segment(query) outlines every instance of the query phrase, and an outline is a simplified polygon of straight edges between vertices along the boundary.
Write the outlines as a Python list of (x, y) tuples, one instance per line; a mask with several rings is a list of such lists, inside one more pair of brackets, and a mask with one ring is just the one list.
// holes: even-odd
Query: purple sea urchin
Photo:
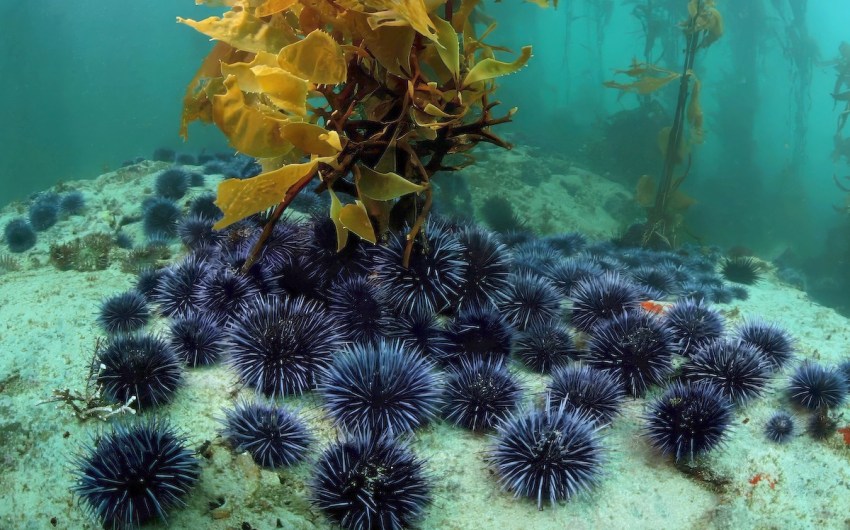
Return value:
[(190, 314), (190, 315), (173, 319), (169, 325), (169, 341), (176, 354), (186, 364), (191, 367), (206, 366), (216, 363), (224, 352), (224, 333), (222, 329), (212, 316), (201, 314)]
[(788, 333), (777, 324), (757, 319), (751, 319), (744, 322), (737, 331), (737, 335), (741, 340), (753, 345), (761, 351), (773, 371), (781, 369), (792, 359), (794, 349), (792, 340)]
[(786, 443), (794, 434), (795, 428), (795, 424), (791, 415), (784, 411), (780, 411), (773, 414), (766, 423), (764, 429), (765, 436), (770, 440), (778, 444)]
[(233, 409), (225, 410), (225, 417), (221, 434), (237, 451), (247, 451), (258, 465), (268, 468), (277, 468), (292, 465), (304, 459), (309, 448), (314, 440), (305, 423), (294, 413), (285, 408), (274, 405), (257, 402), (242, 402)]
[(600, 426), (609, 424), (617, 414), (625, 398), (625, 394), (622, 385), (617, 377), (608, 372), (585, 366), (574, 365), (560, 368), (553, 372), (552, 379), (547, 389), (550, 408), (558, 408), (565, 402), (567, 410), (578, 410), (588, 415)]
[(836, 370), (826, 368), (816, 363), (807, 361), (800, 365), (791, 377), (788, 389), (789, 400), (796, 405), (812, 410), (823, 408), (834, 408), (843, 404), (847, 397), (848, 391), (848, 385), (842, 374)]
[(120, 335), (115, 337), (97, 352), (96, 361), (100, 368), (96, 376), (97, 383), (103, 386), (104, 395), (113, 402), (127, 403), (134, 396), (139, 409), (144, 409), (169, 402), (183, 381), (183, 373), (182, 364), (173, 349), (162, 339), (149, 335)]
[(127, 529), (133, 528), (155, 519), (165, 521), (168, 512), (185, 504), (183, 500), (199, 479), (200, 467), (191, 449), (186, 447), (186, 440), (166, 423), (158, 420), (150, 420), (127, 426), (118, 424), (95, 443), (88, 446), (75, 460), (76, 481), (72, 490), (85, 505), (87, 511), (97, 518), (102, 527)]
[(517, 497), (526, 497), (536, 501), (539, 510), (545, 501), (554, 504), (562, 500), (569, 500), (581, 492), (591, 489), (600, 481), (603, 461), (603, 450), (593, 421), (579, 412), (569, 411), (563, 406), (553, 409), (548, 405), (542, 410), (535, 410), (511, 416), (499, 425), (494, 444), (489, 456), (503, 488), (513, 493)]
[(607, 272), (601, 276), (585, 279), (574, 286), (571, 291), (572, 306), (571, 321), (580, 331), (590, 332), (597, 323), (611, 319), (616, 315), (632, 309), (638, 309), (640, 300), (637, 289), (617, 273)]
[(399, 343), (382, 341), (375, 345), (353, 344), (335, 356), (333, 363), (323, 372), (318, 388), (329, 413), (336, 423), (351, 432), (366, 428), (369, 432), (397, 434), (411, 431), (435, 418), (439, 411), (441, 403), (441, 391), (438, 377), (433, 364), (420, 356), (402, 350)]
[(662, 395), (651, 402), (646, 417), (645, 433), (651, 444), (665, 455), (672, 455), (677, 461), (687, 456), (691, 460), (706, 453), (720, 444), (724, 439), (732, 418), (732, 404), (715, 385), (674, 382)]
[(425, 472), (423, 461), (416, 457), (405, 445), (388, 435), (362, 433), (350, 436), (346, 440), (332, 444), (319, 459), (312, 485), (312, 502), (332, 521), (345, 530), (401, 530), (412, 527), (430, 502), (430, 485)]
[(572, 334), (566, 326), (555, 320), (542, 324), (533, 325), (517, 335), (512, 347), (514, 354), (522, 361), (524, 365), (538, 373), (547, 373), (556, 368), (565, 365), (572, 360), (577, 360), (580, 356), (580, 352), (575, 346)]
[(491, 305), (487, 304), (482, 306), (472, 306), (464, 308), (446, 327), (446, 336), (449, 345), (447, 355), (442, 361), (447, 364), (459, 363), (462, 358), (470, 359), (474, 358), (491, 359), (498, 361), (504, 361), (510, 353), (513, 330), (503, 316)]
[(328, 315), (318, 302), (299, 297), (282, 299), (274, 298), (266, 299), (258, 298), (251, 302), (246, 309), (228, 324), (230, 362), (243, 382), (270, 397), (285, 396), (302, 393), (314, 387), (319, 371), (329, 364), (332, 352), (338, 347), (338, 336), (334, 330), (327, 327)]
[(486, 303), (497, 305), (503, 296), (508, 284), (508, 278), (511, 268), (512, 261), (507, 247), (501, 243), (495, 235), (483, 229), (476, 227), (469, 227), (460, 231), (457, 237), (462, 249), (462, 257), (466, 265), (462, 275), (460, 303), (462, 307), (482, 305)]
[(510, 324), (521, 332), (532, 326), (545, 324), (560, 317), (561, 313), (561, 302), (562, 298), (551, 282), (543, 277), (529, 273), (514, 274), (509, 278), (503, 299), (499, 306), (500, 311), (504, 314)]
[(516, 379), (502, 362), (491, 359), (486, 360), (476, 359), (472, 360), (462, 359), (460, 365), (450, 371), (446, 380), (444, 415), (448, 421), (474, 431), (488, 430), (494, 427), (517, 409), (521, 395), (521, 388)]
[(738, 339), (718, 339), (702, 345), (682, 367), (683, 376), (693, 381), (703, 382), (717, 386), (726, 397), (736, 404), (742, 404), (762, 394), (769, 377), (769, 365), (759, 348)]
[(704, 301), (687, 298), (677, 301), (664, 312), (663, 317), (671, 331), (674, 339), (676, 353), (689, 358), (699, 348), (705, 344), (721, 337), (724, 327), (724, 320), (720, 313), (709, 307)]
[(387, 313), (382, 303), (382, 294), (376, 285), (365, 277), (355, 276), (340, 281), (332, 286), (328, 307), (332, 319), (337, 325), (343, 340), (368, 344), (374, 344), (385, 335), (385, 331), (389, 320)]
[(109, 334), (127, 333), (136, 331), (144, 327), (148, 322), (150, 315), (145, 297), (137, 291), (129, 291), (109, 297), (101, 305), (97, 323)]
[(5, 241), (8, 246), (10, 251), (14, 253), (21, 253), (31, 248), (35, 245), (37, 238), (36, 233), (28, 221), (22, 218), (16, 218), (7, 223), (4, 229), (4, 237)]
[(630, 311), (615, 315), (612, 319), (604, 321), (595, 328), (588, 346), (587, 362), (590, 366), (610, 372), (618, 378), (629, 395), (636, 397), (642, 397), (651, 385), (660, 384), (672, 373), (672, 351), (673, 338), (671, 332), (657, 316), (643, 311)]

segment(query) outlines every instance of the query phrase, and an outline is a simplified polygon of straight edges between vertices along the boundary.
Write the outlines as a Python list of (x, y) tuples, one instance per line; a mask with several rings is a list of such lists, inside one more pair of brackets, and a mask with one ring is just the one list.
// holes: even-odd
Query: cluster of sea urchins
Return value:
[[(719, 254), (691, 249), (661, 252), (588, 243), (577, 233), (539, 239), (527, 233), (495, 234), (470, 223), (431, 220), (413, 246), (408, 266), (403, 266), (404, 234), (393, 234), (386, 243), (374, 247), (352, 235), (339, 251), (332, 221), (320, 215), (284, 219), (277, 223), (256, 262), (245, 272), (244, 265), (266, 222), (258, 215), (213, 232), (213, 216), (198, 215), (178, 229), (189, 255), (167, 268), (142, 271), (135, 290), (105, 300), (98, 320), (109, 337), (98, 353), (96, 378), (108, 399), (121, 403), (135, 402), (144, 413), (170, 401), (184, 381), (183, 370), (224, 362), (255, 395), (224, 412), (222, 436), (235, 450), (248, 452), (260, 466), (275, 468), (302, 462), (312, 452), (314, 436), (301, 414), (280, 402), (315, 390), (339, 436), (319, 457), (311, 489), (312, 502), (345, 529), (400, 529), (415, 523), (431, 499), (431, 482), (426, 463), (408, 446), (409, 434), (440, 417), (461, 428), (492, 434), (492, 447), (487, 456), (503, 489), (540, 505), (571, 499), (601, 482), (605, 451), (600, 434), (616, 417), (624, 400), (667, 385), (648, 405), (645, 430), (648, 443), (676, 459), (695, 458), (719, 445), (726, 436), (735, 405), (760, 396), (771, 373), (783, 367), (793, 356), (788, 334), (772, 324), (752, 320), (731, 334), (710, 301), (728, 301), (736, 295), (717, 274)], [(164, 515), (197, 479), (196, 465), (178, 449), (183, 440), (157, 421), (140, 428), (120, 428), (80, 460), (86, 482), (75, 490), (105, 525), (126, 526)], [(144, 489), (151, 505), (134, 504), (139, 485), (117, 465), (117, 447), (140, 447), (153, 436), (175, 453), (174, 468), (156, 475), (161, 485)], [(841, 400), (829, 388), (833, 380), (810, 370), (799, 374), (792, 399), (804, 407), (832, 406)], [(171, 172), (158, 183), (159, 198), (147, 204), (150, 235), (183, 217), (165, 202), (186, 191)], [(548, 380), (546, 402), (526, 406), (518, 371), (536, 372)], [(160, 338), (145, 331), (156, 314), (168, 320), (168, 332)], [(135, 450), (136, 459), (153, 466), (154, 458)], [(678, 376), (673, 361), (676, 356), (686, 359)]]

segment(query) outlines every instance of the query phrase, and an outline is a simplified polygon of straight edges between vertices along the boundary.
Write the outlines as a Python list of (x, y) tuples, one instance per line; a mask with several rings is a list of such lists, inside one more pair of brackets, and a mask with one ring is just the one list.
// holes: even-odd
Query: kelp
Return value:
[[(647, 220), (644, 226), (643, 244), (675, 246), (683, 221), (683, 213), (697, 201), (678, 190), (689, 172), (693, 146), (704, 142), (704, 115), (701, 104), (701, 83), (694, 72), (694, 63), (697, 50), (709, 47), (723, 35), (723, 19), (713, 0), (691, 0), (688, 4), (688, 19), (680, 24), (686, 39), (685, 59), (681, 74), (634, 59), (628, 69), (614, 72), (634, 79), (628, 83), (607, 80), (603, 86), (642, 96), (653, 95), (673, 81), (678, 80), (679, 84), (673, 123), (658, 132), (658, 145), (664, 160), (661, 178), (657, 181), (652, 175), (644, 175), (639, 178), (635, 192), (636, 202), (647, 210)], [(687, 164), (676, 177), (676, 169), (683, 164)]]
[[(320, 183), (316, 191), (331, 194), (330, 216), (336, 228), (339, 249), (344, 247), (350, 233), (375, 243), (397, 218), (408, 225), (406, 260), (431, 207), (431, 178), (439, 171), (456, 171), (472, 160), (469, 151), (482, 141), (508, 149), (511, 145), (491, 131), (492, 127), (511, 120), (515, 107), (498, 117), (493, 115), (496, 79), (519, 71), (532, 56), (531, 46), (508, 58), (506, 49), (483, 41), (496, 26), (492, 23), (478, 37), (476, 27), (478, 0), (197, 0), (203, 4), (231, 9), (223, 14), (198, 21), (181, 18), (177, 20), (218, 42), (187, 87), (181, 125), (184, 138), (192, 121), (216, 124), (236, 150), (259, 158), (264, 171), (252, 179), (222, 181), (216, 203), (225, 215), (215, 226), (219, 229), (253, 214), (274, 208), (265, 236), (295, 196), (318, 176)], [(259, 251), (265, 237), (261, 237), (253, 255)]]

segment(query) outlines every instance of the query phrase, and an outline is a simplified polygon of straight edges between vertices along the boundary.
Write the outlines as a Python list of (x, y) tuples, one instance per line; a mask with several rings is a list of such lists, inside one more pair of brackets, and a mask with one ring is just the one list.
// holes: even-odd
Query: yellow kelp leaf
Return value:
[(643, 207), (648, 208), (653, 206), (655, 202), (655, 197), (657, 189), (657, 184), (655, 178), (649, 175), (642, 175), (638, 180), (635, 192), (635, 199), (638, 204)]
[(222, 17), (212, 17), (199, 21), (178, 17), (176, 21), (187, 25), (208, 36), (212, 39), (222, 41), (237, 49), (256, 53), (262, 51), (276, 53), (282, 48), (291, 42), (286, 32), (242, 10), (243, 11), (229, 11)]
[(432, 16), (431, 20), (437, 31), (437, 52), (445, 65), (451, 73), (456, 81), (458, 78), (460, 69), (459, 60), (459, 50), (458, 37), (451, 23), (437, 16)]
[(644, 95), (654, 92), (665, 86), (681, 76), (676, 73), (670, 73), (662, 77), (644, 76), (633, 82), (625, 84), (612, 81), (606, 81), (602, 84), (609, 88), (613, 88), (628, 92)]
[[(426, 7), (424, 0), (372, 0), (367, 3), (372, 7), (383, 10), (369, 14), (369, 25), (374, 29), (385, 26), (410, 26), (418, 33), (431, 40), (437, 41), (437, 31), (428, 14), (428, 9), (434, 5)], [(446, 0), (439, 0), (436, 5), (442, 5)]]
[(393, 172), (381, 173), (362, 165), (359, 168), (358, 177), (356, 183), (360, 193), (373, 199), (384, 201), (392, 200), (411, 193), (423, 191), (425, 186), (416, 184)]
[(220, 67), (221, 62), (229, 58), (235, 50), (227, 44), (219, 41), (204, 60), (193, 78), (187, 86), (184, 96), (181, 123), (179, 134), (185, 141), (188, 137), (188, 124), (198, 119), (205, 121), (211, 120), (211, 114), (210, 103), (203, 88), (202, 80), (206, 78), (212, 78), (221, 76)]
[(375, 244), (377, 240), (372, 224), (364, 205), (358, 199), (355, 203), (344, 205), (339, 213), (339, 220), (345, 228), (359, 236), (363, 239)]
[(457, 32), (463, 32), (465, 24), (468, 21), (474, 10), (481, 0), (461, 0), (461, 5), (454, 13), (452, 19), (452, 25)]
[(690, 196), (678, 190), (671, 195), (668, 204), (669, 209), (673, 211), (682, 212), (686, 210), (691, 206), (697, 203), (697, 200)]
[[(306, 115), (306, 102), (309, 88), (309, 83), (305, 80), (293, 75), (277, 66), (277, 56), (262, 51), (249, 63), (222, 64), (221, 68), (222, 74), (226, 76), (234, 75), (237, 79), (237, 84), (242, 91), (262, 94), (272, 104), (283, 110), (302, 116)], [(268, 65), (269, 61), (273, 64)]]
[(254, 108), (247, 106), (244, 96), (237, 83), (236, 76), (231, 75), (225, 80), (224, 85), (226, 90), (225, 94), (213, 96), (212, 105), (212, 116), (215, 123), (229, 139), (231, 145), (240, 152), (257, 157), (272, 157), (282, 155), (291, 149), (291, 144), (282, 137), (281, 129), (288, 121), (271, 117)]
[(342, 204), (332, 189), (328, 188), (331, 199), (330, 214), (330, 218), (334, 224), (337, 236), (337, 252), (341, 251), (346, 246), (348, 239), (348, 231), (341, 222), (339, 218), (342, 208)]
[(284, 197), (289, 188), (304, 177), (315, 171), (319, 161), (315, 159), (309, 162), (300, 164), (290, 164), (276, 170), (258, 175), (249, 179), (229, 179), (219, 183), (218, 194), (215, 204), (224, 212), (224, 217), (215, 224), (213, 228), (218, 230), (251, 215), (265, 210), (278, 204)]
[(288, 9), (297, 3), (297, 0), (264, 0), (261, 5), (257, 6), (254, 11), (254, 16), (259, 17), (269, 16), (271, 15)]
[(366, 15), (352, 11), (346, 15), (350, 19), (358, 34), (362, 36), (368, 50), (383, 67), (390, 73), (399, 77), (407, 77), (411, 70), (409, 62), (410, 58), (410, 53), (416, 32), (408, 26), (399, 27), (393, 26), (383, 26), (374, 30), (369, 27)]
[(324, 157), (338, 154), (342, 149), (339, 136), (336, 131), (329, 131), (317, 125), (304, 122), (293, 122), (285, 125), (282, 130), (283, 137), (290, 142), (298, 149), (307, 154), (313, 154)]
[(521, 50), (520, 56), (514, 61), (510, 63), (498, 61), (491, 58), (483, 59), (473, 66), (467, 74), (461, 85), (462, 87), (466, 87), (474, 83), (510, 74), (517, 71), (525, 65), (531, 56), (532, 46), (524, 46)]
[(278, 64), (284, 69), (297, 76), (318, 84), (334, 84), (341, 83), (346, 80), (347, 66), (342, 49), (336, 41), (328, 34), (320, 30), (314, 30), (307, 37), (280, 50), (278, 57)]
[(703, 125), (704, 117), (700, 102), (701, 86), (701, 82), (697, 79), (694, 84), (690, 100), (687, 109), (687, 115), (688, 121), (691, 127), (691, 139), (692, 143), (699, 144), (703, 143)]

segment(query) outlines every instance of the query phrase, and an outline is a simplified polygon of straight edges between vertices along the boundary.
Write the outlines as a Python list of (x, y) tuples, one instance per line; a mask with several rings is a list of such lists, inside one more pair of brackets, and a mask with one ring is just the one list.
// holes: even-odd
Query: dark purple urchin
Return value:
[(633, 397), (642, 397), (651, 385), (660, 384), (672, 373), (673, 336), (668, 327), (656, 315), (642, 311), (630, 311), (618, 314), (611, 319), (600, 323), (594, 330), (588, 345), (587, 363), (592, 367), (609, 372), (620, 380), (626, 392)]
[(324, 287), (324, 277), (309, 263), (309, 259), (304, 256), (299, 256), (294, 263), (285, 265), (276, 271), (272, 279), (273, 287), (289, 296), (295, 297), (300, 296), (324, 301), (326, 296), (332, 294)]
[(200, 467), (185, 438), (165, 422), (154, 419), (129, 425), (115, 424), (113, 429), (88, 446), (74, 460), (75, 485), (71, 489), (80, 499), (88, 513), (97, 519), (102, 528), (125, 529), (135, 528), (155, 519), (165, 522), (169, 511), (185, 505), (184, 499), (199, 479)]
[(165, 272), (165, 269), (148, 267), (140, 271), (137, 278), (135, 288), (139, 292), (145, 297), (148, 302), (154, 302), (155, 293), (160, 283), (161, 278)]
[(105, 299), (101, 304), (98, 322), (107, 334), (127, 333), (136, 331), (147, 325), (150, 315), (145, 297), (137, 291), (131, 290)]
[(314, 387), (319, 371), (329, 364), (332, 354), (339, 345), (339, 337), (335, 330), (328, 326), (329, 319), (327, 313), (318, 302), (299, 297), (280, 299), (256, 299), (249, 304), (245, 311), (229, 322), (228, 327), (230, 362), (244, 383), (270, 397), (285, 396), (302, 393)]
[(582, 258), (576, 257), (567, 259), (561, 260), (550, 267), (545, 271), (545, 275), (553, 284), (563, 297), (570, 297), (573, 287), (583, 280), (602, 275), (603, 271), (594, 260), (587, 258)]
[(793, 342), (787, 331), (776, 324), (758, 319), (751, 319), (744, 322), (738, 329), (736, 335), (742, 340), (758, 348), (764, 355), (773, 371), (781, 370), (792, 358), (794, 349)]
[(548, 236), (544, 238), (545, 242), (555, 249), (560, 252), (562, 256), (567, 257), (575, 255), (584, 250), (587, 245), (587, 240), (585, 236), (577, 232), (572, 232)]
[[(290, 267), (298, 261), (299, 256), (304, 253), (306, 242), (303, 227), (291, 219), (283, 218), (276, 223), (270, 235), (264, 244), (259, 259), (265, 267), (271, 270), (273, 274), (278, 274), (281, 270)], [(256, 234), (248, 243), (252, 248), (260, 234)]]
[(512, 249), (514, 266), (514, 271), (518, 273), (526, 272), (543, 275), (546, 270), (564, 258), (562, 254), (543, 240), (535, 239), (517, 245)]
[(340, 281), (332, 285), (329, 293), (327, 305), (331, 320), (337, 328), (343, 340), (368, 344), (375, 344), (381, 338), (385, 336), (389, 318), (382, 301), (383, 297), (377, 286), (367, 278), (359, 276), (354, 276)]
[(676, 278), (669, 270), (655, 266), (646, 266), (644, 265), (630, 271), (630, 276), (635, 285), (639, 288), (645, 288), (656, 294), (655, 300), (663, 299), (674, 293), (678, 290)]
[(548, 396), (547, 400), (553, 410), (559, 408), (565, 401), (567, 410), (578, 410), (590, 416), (600, 426), (610, 424), (613, 419), (619, 412), (625, 397), (622, 385), (618, 379), (611, 373), (585, 366), (574, 365), (557, 369), (552, 375), (552, 380), (547, 388)]
[(414, 242), (408, 267), (403, 267), (403, 255), (406, 242), (403, 236), (396, 234), (391, 235), (388, 244), (374, 247), (373, 262), (376, 268), (377, 280), (386, 291), (387, 303), (399, 313), (424, 312), (438, 312), (446, 310), (458, 302), (466, 267), (463, 261), (463, 249), (456, 236), (432, 222), (427, 228), (425, 240)]
[(445, 364), (457, 364), (463, 359), (479, 358), (503, 361), (510, 355), (513, 330), (506, 320), (497, 309), (489, 304), (467, 307), (460, 311), (454, 319), (446, 327), (445, 335), (448, 341), (447, 356), (440, 360)]
[(795, 428), (795, 423), (792, 417), (788, 412), (780, 411), (773, 414), (766, 423), (764, 429), (764, 433), (767, 438), (773, 442), (782, 444), (790, 440), (794, 434)]
[(217, 221), (223, 217), (223, 212), (215, 205), (216, 197), (215, 193), (206, 193), (196, 197), (190, 202), (189, 209), (189, 215), (192, 216), (201, 217)]
[(276, 468), (293, 465), (303, 460), (314, 440), (303, 420), (295, 413), (283, 407), (257, 402), (241, 402), (233, 409), (226, 409), (221, 434), (237, 451), (247, 451), (258, 465), (268, 468)]
[(725, 323), (723, 317), (702, 300), (695, 300), (687, 298), (678, 301), (668, 308), (663, 314), (663, 318), (673, 334), (675, 351), (680, 355), (687, 357), (691, 356), (698, 348), (705, 344), (721, 337), (723, 333)]
[(552, 409), (548, 404), (543, 410), (535, 410), (511, 416), (499, 425), (494, 444), (489, 456), (503, 489), (513, 492), (515, 497), (526, 497), (536, 501), (538, 509), (542, 509), (544, 501), (554, 504), (563, 500), (569, 500), (581, 492), (591, 490), (600, 480), (603, 461), (603, 449), (592, 419), (578, 411), (569, 411), (563, 406)]
[(762, 394), (769, 379), (769, 365), (759, 348), (738, 339), (719, 339), (707, 343), (698, 348), (693, 355), (681, 368), (683, 376), (695, 382), (703, 382), (717, 386), (726, 397), (736, 404), (742, 404)]
[(732, 404), (721, 392), (719, 388), (714, 385), (674, 382), (662, 395), (651, 402), (645, 417), (645, 434), (649, 439), (650, 443), (664, 455), (672, 455), (677, 461), (687, 456), (691, 460), (706, 453), (719, 445), (723, 441), (732, 419)]
[(61, 196), (59, 202), (59, 210), (62, 216), (65, 217), (80, 215), (85, 211), (86, 203), (84, 195), (78, 191), (71, 191)]
[(221, 326), (211, 315), (192, 314), (187, 316), (174, 319), (169, 323), (169, 342), (177, 355), (184, 363), (191, 367), (206, 366), (216, 363), (223, 354), (225, 347), (224, 341), (225, 335)]
[(46, 230), (55, 225), (58, 220), (60, 209), (60, 199), (57, 194), (50, 192), (39, 194), (35, 199), (28, 209), (28, 215), (29, 221), (33, 229), (40, 232)]
[[(337, 232), (333, 222), (325, 213), (314, 217), (304, 227), (304, 244), (303, 255), (313, 274), (318, 274), (322, 285), (328, 285), (340, 278), (358, 275), (365, 276), (371, 271), (370, 253), (366, 250), (372, 246), (350, 232), (345, 246), (338, 251)], [(400, 267), (400, 257), (397, 262)]]
[(788, 388), (788, 395), (791, 402), (796, 405), (812, 410), (823, 408), (834, 408), (843, 404), (847, 397), (848, 391), (848, 384), (842, 373), (834, 369), (828, 369), (814, 362), (806, 361), (798, 367), (795, 373), (791, 376)]
[(503, 300), (499, 305), (499, 309), (511, 325), (521, 332), (533, 326), (545, 325), (548, 321), (559, 319), (562, 313), (561, 304), (562, 298), (552, 283), (543, 277), (529, 273), (521, 273), (510, 276)]
[(387, 328), (387, 337), (399, 340), (404, 350), (414, 352), (433, 361), (439, 361), (447, 357), (450, 345), (439, 319), (435, 314), (427, 312), (415, 312), (408, 315), (401, 315), (390, 319)]
[(179, 238), (188, 249), (192, 250), (215, 244), (221, 239), (222, 235), (213, 229), (214, 220), (207, 217), (193, 215), (185, 218), (179, 221), (176, 232)]
[(491, 359), (486, 360), (476, 359), (462, 359), (460, 365), (450, 371), (446, 379), (444, 417), (455, 424), (474, 431), (488, 430), (494, 427), (517, 409), (522, 391), (515, 377), (502, 362)]
[(238, 248), (227, 249), (223, 250), (220, 254), (217, 261), (218, 266), (223, 269), (227, 269), (246, 278), (258, 292), (264, 295), (279, 293), (279, 288), (273, 271), (264, 263), (260, 261), (255, 261), (247, 271), (243, 272), (241, 271), (250, 254), (251, 250), (250, 244), (241, 244)]
[(525, 366), (538, 373), (548, 373), (555, 368), (566, 365), (569, 361), (578, 359), (581, 353), (574, 344), (573, 336), (568, 327), (557, 321), (553, 320), (543, 324), (534, 325), (523, 332), (518, 333), (512, 347), (513, 353), (522, 361)]
[(462, 259), (466, 264), (462, 276), (460, 302), (461, 307), (486, 303), (497, 304), (504, 294), (512, 264), (510, 253), (505, 245), (499, 242), (498, 238), (490, 232), (478, 227), (470, 227), (460, 231), (457, 236), (462, 249)]
[(37, 236), (32, 226), (28, 221), (22, 218), (15, 218), (5, 225), (4, 232), (4, 239), (11, 252), (16, 253), (21, 253), (31, 248), (36, 244)]
[(249, 277), (224, 266), (204, 276), (199, 285), (196, 292), (198, 306), (202, 311), (214, 316), (220, 320), (225, 321), (244, 311), (248, 304), (260, 294), (259, 290)]
[(182, 168), (174, 167), (165, 170), (157, 175), (155, 182), (155, 191), (158, 196), (173, 200), (181, 199), (187, 192), (190, 184), (189, 177), (189, 172)]
[(758, 283), (762, 277), (762, 271), (760, 266), (756, 260), (751, 257), (745, 256), (741, 257), (726, 258), (722, 261), (720, 266), (720, 270), (724, 278), (728, 281), (748, 285), (752, 285)]
[(168, 343), (156, 336), (137, 335), (120, 335), (113, 338), (98, 350), (95, 360), (96, 364), (95, 370), (97, 383), (102, 385), (104, 394), (110, 402), (126, 403), (135, 396), (135, 404), (140, 410), (170, 402), (183, 380), (183, 370), (181, 361)]
[(210, 266), (208, 262), (195, 256), (190, 255), (181, 262), (166, 269), (161, 276), (153, 297), (163, 315), (171, 317), (184, 315), (198, 311), (200, 307), (199, 288), (203, 280), (210, 272)]
[(431, 501), (431, 488), (425, 471), (424, 462), (414, 455), (407, 446), (385, 433), (359, 433), (331, 445), (319, 458), (311, 485), (313, 505), (320, 509), (330, 520), (345, 530), (401, 530), (414, 527), (426, 507)]
[(571, 323), (581, 331), (590, 332), (597, 323), (607, 321), (619, 314), (629, 310), (638, 308), (640, 301), (638, 292), (635, 286), (616, 273), (608, 272), (600, 276), (586, 279), (575, 285), (571, 291), (572, 306), (571, 315)]
[(177, 234), (177, 229), (178, 223), (182, 216), (180, 208), (171, 200), (164, 198), (157, 197), (146, 201), (143, 211), (143, 231), (146, 236), (150, 238), (156, 235), (162, 235), (169, 238), (174, 238)]
[(362, 429), (378, 433), (387, 432), (394, 435), (411, 431), (435, 418), (439, 413), (441, 402), (440, 382), (433, 363), (411, 352), (405, 352), (397, 341), (388, 342), (382, 341), (375, 345), (353, 344), (335, 356), (332, 364), (323, 371), (318, 388), (327, 409), (335, 424), (350, 432)]

